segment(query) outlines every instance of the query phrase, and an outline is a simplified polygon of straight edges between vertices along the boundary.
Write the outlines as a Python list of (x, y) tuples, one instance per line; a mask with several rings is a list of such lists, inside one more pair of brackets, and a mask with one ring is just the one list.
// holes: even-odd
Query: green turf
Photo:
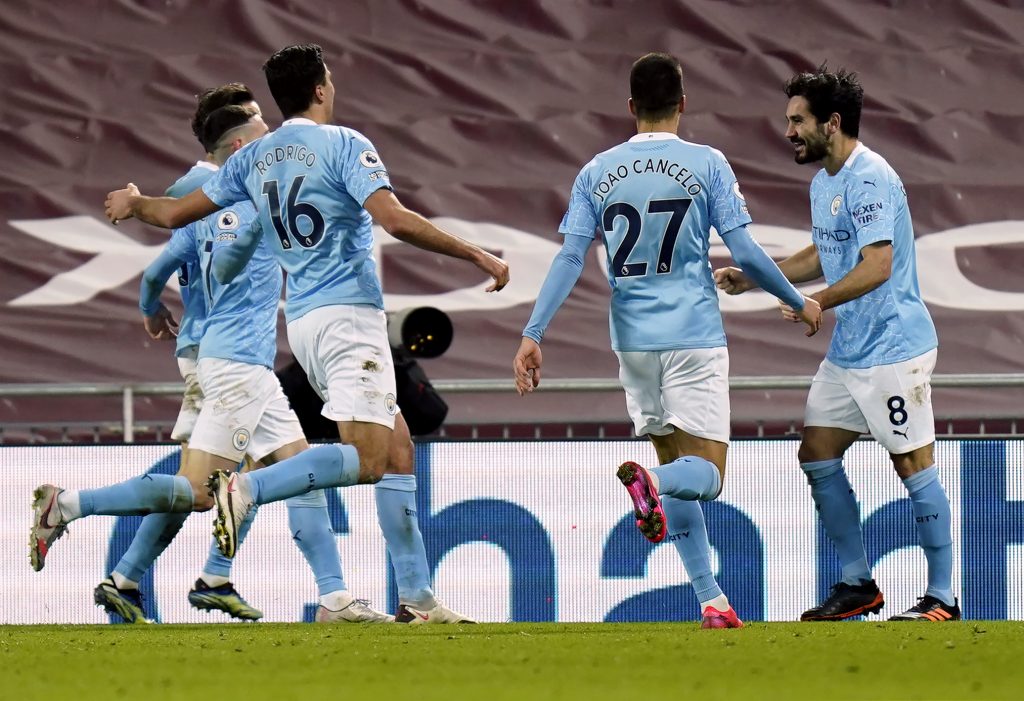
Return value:
[(192, 701), (345, 699), (430, 700), (655, 699), (679, 701), (786, 699), (1018, 699), (1024, 697), (1024, 624), (1012, 622), (940, 623), (750, 624), (745, 630), (701, 631), (692, 624), (519, 624), (437, 627), (258, 624), (175, 626), (70, 626), (0, 627), (0, 698), (22, 701), (60, 701), (188, 699)]

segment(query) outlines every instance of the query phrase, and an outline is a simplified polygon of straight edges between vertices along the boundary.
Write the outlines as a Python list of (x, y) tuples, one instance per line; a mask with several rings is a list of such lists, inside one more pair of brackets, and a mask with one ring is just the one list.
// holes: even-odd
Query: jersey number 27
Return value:
[[(626, 262), (641, 235), (643, 226), (643, 217), (631, 203), (619, 202), (609, 205), (605, 210), (603, 216), (603, 228), (606, 233), (612, 233), (615, 219), (620, 216), (627, 220), (627, 229), (624, 237), (613, 255), (611, 267), (615, 277), (630, 277), (647, 275), (648, 262)], [(672, 213), (664, 232), (657, 262), (656, 274), (665, 274), (671, 272), (672, 259), (677, 238), (685, 216), (692, 202), (690, 199), (650, 200), (647, 209), (647, 214), (662, 213)]]

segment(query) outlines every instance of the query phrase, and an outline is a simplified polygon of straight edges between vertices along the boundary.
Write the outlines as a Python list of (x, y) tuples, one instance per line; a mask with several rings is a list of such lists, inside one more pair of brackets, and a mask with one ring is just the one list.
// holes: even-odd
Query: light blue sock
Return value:
[(951, 584), (952, 563), (951, 512), (948, 498), (939, 479), (937, 467), (933, 465), (902, 480), (910, 497), (921, 544), (928, 562), (928, 585), (926, 594), (939, 599), (949, 606), (956, 604)]
[(330, 593), (347, 589), (343, 577), (336, 537), (331, 527), (326, 495), (322, 489), (304, 495), (291, 497), (286, 502), (288, 513), (288, 521), (293, 540), (302, 552), (315, 577), (319, 595), (324, 596)]
[(702, 605), (723, 594), (711, 570), (709, 540), (702, 508), (696, 501), (667, 496), (662, 499), (662, 505), (667, 518), (668, 528), (668, 538), (674, 545), (681, 558), (697, 597)]
[(385, 537), (387, 550), (394, 568), (399, 602), (422, 608), (430, 608), (437, 605), (430, 584), (430, 571), (427, 561), (424, 543), (418, 524), (416, 509), (416, 475), (385, 474), (375, 486), (375, 495), (379, 525)]
[(129, 547), (113, 570), (130, 581), (139, 582), (158, 557), (166, 548), (180, 530), (190, 513), (152, 513), (144, 518)]
[(843, 467), (842, 458), (802, 463), (801, 468), (805, 471), (819, 518), (829, 538), (836, 549), (842, 568), (842, 581), (853, 586), (872, 579), (863, 542), (859, 511), (856, 499)]
[(341, 444), (328, 444), (310, 448), (293, 457), (273, 465), (245, 474), (256, 504), (264, 504), (326, 488), (349, 486), (358, 483), (359, 469), (359, 460), (357, 451), (353, 446)]
[(79, 491), (79, 496), (82, 516), (101, 515), (141, 515), (166, 512), (183, 513), (191, 512), (193, 508), (193, 494), (191, 486), (187, 478), (180, 476), (157, 474), (147, 474), (112, 485), (96, 489)]
[[(220, 551), (215, 537), (211, 542), (207, 560), (202, 573), (230, 579), (231, 568), (233, 560), (225, 557)], [(236, 551), (242, 544), (249, 531), (258, 511), (258, 505), (254, 505), (246, 514), (239, 526), (238, 531)]]
[(684, 456), (668, 464), (653, 468), (651, 472), (657, 475), (660, 484), (658, 493), (684, 500), (713, 500), (719, 493), (721, 486), (720, 475), (717, 467), (706, 459), (694, 456)]

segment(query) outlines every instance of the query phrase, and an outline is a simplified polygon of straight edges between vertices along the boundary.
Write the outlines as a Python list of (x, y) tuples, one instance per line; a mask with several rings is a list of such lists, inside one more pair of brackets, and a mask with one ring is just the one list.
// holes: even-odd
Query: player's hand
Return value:
[(508, 283), (510, 278), (509, 273), (509, 266), (504, 260), (485, 251), (480, 249), (473, 262), (480, 269), (492, 277), (494, 281), (485, 291), (489, 292), (501, 291)]
[(780, 308), (782, 312), (783, 318), (794, 323), (801, 322), (805, 323), (808, 327), (805, 335), (809, 337), (815, 335), (820, 328), (822, 317), (822, 312), (820, 304), (812, 298), (808, 297), (804, 297), (804, 305), (802, 310), (797, 311), (785, 304), (780, 302)]
[(739, 268), (731, 267), (716, 269), (713, 273), (715, 282), (718, 288), (730, 295), (737, 295), (754, 288), (755, 286), (752, 280), (743, 273)]
[(144, 326), (149, 336), (155, 340), (172, 340), (176, 338), (178, 334), (179, 324), (173, 317), (171, 313), (165, 306), (161, 305), (159, 309), (151, 316), (144, 316)]
[(132, 183), (128, 183), (126, 188), (108, 193), (105, 203), (105, 214), (112, 224), (117, 224), (119, 220), (127, 219), (132, 217), (130, 202), (130, 198), (141, 195), (139, 189)]
[(519, 348), (514, 359), (513, 366), (516, 388), (519, 395), (523, 396), (539, 385), (541, 377), (542, 354), (539, 343), (528, 337), (523, 337)]

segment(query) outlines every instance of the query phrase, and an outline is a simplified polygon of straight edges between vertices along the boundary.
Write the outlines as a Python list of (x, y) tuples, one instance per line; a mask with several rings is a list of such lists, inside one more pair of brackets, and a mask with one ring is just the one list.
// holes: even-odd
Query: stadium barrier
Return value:
[[(49, 442), (52, 438), (37, 441), (33, 433), (38, 429), (63, 431), (86, 429), (86, 433), (93, 433), (97, 443), (101, 434), (115, 434), (126, 443), (133, 443), (139, 429), (150, 431), (154, 428), (136, 421), (135, 403), (138, 398), (180, 396), (185, 388), (181, 382), (147, 382), (143, 383), (24, 383), (0, 384), (0, 399), (44, 399), (98, 397), (120, 397), (120, 423), (73, 420), (58, 421), (51, 419), (18, 424), (0, 425), (0, 445), (5, 442), (5, 428), (26, 429), (31, 437), (28, 443)], [(971, 373), (967, 374), (937, 374), (930, 379), (933, 388), (986, 388), (1005, 391), (1024, 387), (1024, 373)], [(937, 414), (937, 432), (953, 437), (961, 437), (990, 434), (1016, 436), (1018, 432), (1018, 416), (1015, 411), (1012, 416), (997, 415), (989, 416), (978, 415), (976, 428), (966, 432), (955, 428), (953, 419)], [(494, 394), (510, 396), (514, 389), (514, 381), (506, 379), (441, 379), (432, 381), (433, 387), (443, 395), (468, 394)], [(617, 379), (591, 378), (572, 378), (568, 379), (546, 379), (539, 389), (541, 393), (621, 393), (621, 385)], [(811, 376), (730, 376), (730, 390), (803, 390), (811, 386)], [(985, 424), (986, 419), (994, 419), (994, 423), (1004, 427), (986, 431)], [(160, 441), (164, 437), (159, 426), (148, 439)], [(456, 436), (477, 439), (477, 426), (473, 423), (471, 435)], [(800, 416), (791, 417), (794, 432), (799, 424)], [(164, 428), (168, 433), (173, 422), (173, 416)], [(750, 437), (764, 436), (760, 429)], [(440, 436), (446, 436), (443, 425)], [(558, 437), (572, 438), (572, 434)], [(604, 438), (603, 432), (597, 437)]]
[[(454, 608), (483, 621), (668, 621), (697, 619), (697, 603), (671, 541), (654, 546), (637, 534), (624, 492), (614, 476), (614, 467), (629, 458), (651, 465), (654, 450), (644, 441), (479, 442), (418, 444), (418, 511), (438, 595)], [(178, 467), (179, 449), (164, 445), (0, 447), (8, 487), (0, 497), (5, 595), (0, 601), (0, 623), (102, 623), (109, 619), (92, 604), (92, 588), (110, 571), (128, 545), (141, 517), (95, 517), (76, 522), (54, 547), (42, 573), (31, 572), (26, 549), (31, 489), (46, 480), (72, 489), (94, 487), (150, 472), (173, 473)], [(807, 486), (796, 461), (795, 441), (736, 441), (731, 448), (726, 485), (721, 499), (704, 505), (719, 581), (742, 617), (751, 620), (795, 620), (838, 579), (838, 563), (817, 522)], [(1024, 620), (1024, 441), (939, 441), (935, 454), (953, 512), (954, 588), (960, 596), (966, 618)], [(908, 499), (882, 448), (864, 440), (851, 447), (846, 464), (860, 502), (868, 554), (887, 601), (884, 615), (904, 610), (925, 590), (925, 568)], [(313, 579), (288, 531), (284, 505), (263, 506), (234, 566), (233, 582), (272, 621), (310, 620), (316, 596)], [(395, 605), (395, 586), (376, 519), (372, 486), (359, 486), (329, 493), (330, 509), (349, 589), (391, 611)], [(190, 610), (185, 596), (201, 569), (210, 541), (211, 514), (194, 514), (142, 584), (150, 617), (161, 622), (220, 621), (223, 617)]]

